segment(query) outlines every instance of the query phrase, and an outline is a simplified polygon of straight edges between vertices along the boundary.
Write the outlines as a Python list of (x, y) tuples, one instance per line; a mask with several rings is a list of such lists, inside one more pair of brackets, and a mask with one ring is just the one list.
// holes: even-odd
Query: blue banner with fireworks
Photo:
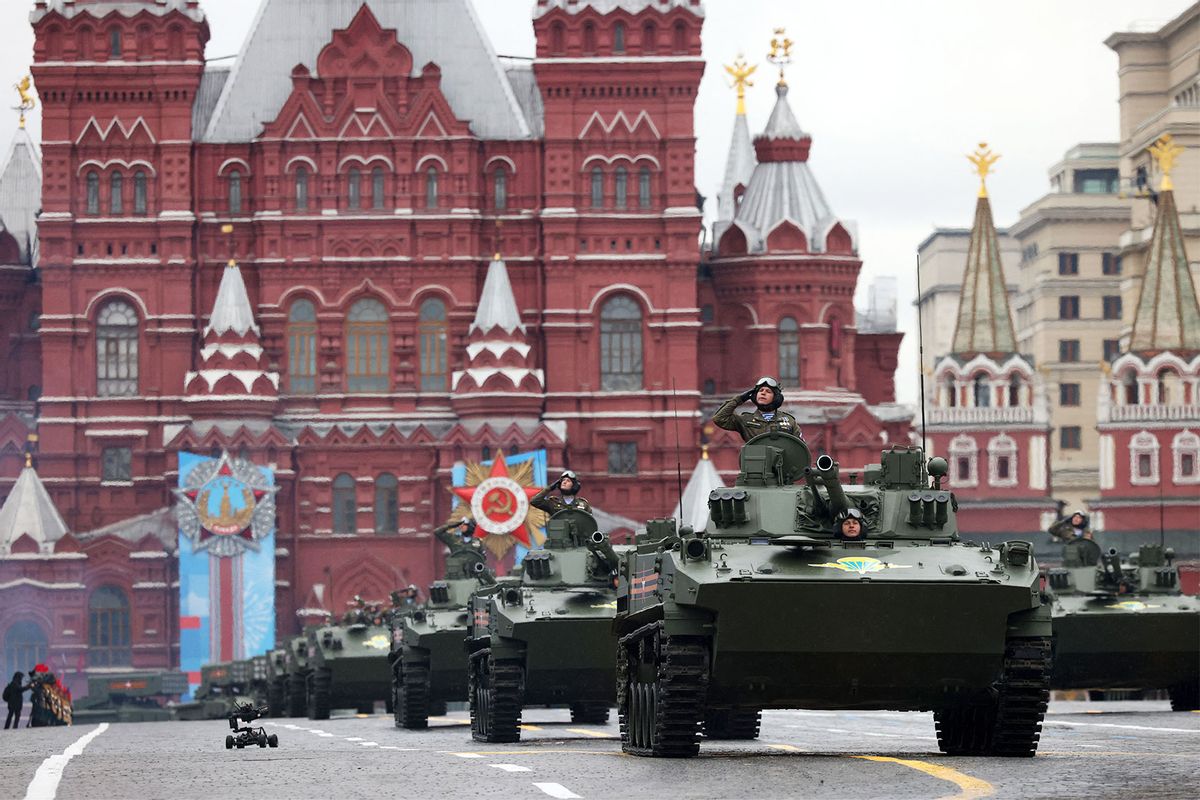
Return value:
[(174, 491), (179, 528), (180, 644), (181, 670), (188, 674), (190, 689), (199, 684), (201, 665), (241, 659), (269, 651), (275, 642), (275, 485), (273, 472), (243, 459), (231, 459), (226, 452), (216, 459), (182, 451), (179, 455), (179, 488)]
[(451, 476), (457, 501), (466, 505), (477, 525), (477, 534), (491, 540), (504, 539), (504, 544), (499, 550), (506, 550), (509, 543), (514, 549), (514, 564), (519, 564), (531, 548), (540, 548), (545, 538), (544, 529), (527, 519), (529, 498), (547, 484), (547, 455), (544, 449), (533, 451), (515, 454), (477, 463), (457, 463), (452, 467)]

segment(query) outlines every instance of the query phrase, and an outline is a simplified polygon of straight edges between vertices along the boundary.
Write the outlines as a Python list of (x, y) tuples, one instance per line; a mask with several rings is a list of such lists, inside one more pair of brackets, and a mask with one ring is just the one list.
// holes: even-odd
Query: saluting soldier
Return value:
[[(530, 505), (552, 515), (561, 510), (571, 508), (592, 514), (592, 508), (589, 502), (578, 495), (581, 487), (581, 481), (573, 471), (565, 470), (558, 480), (543, 489), (530, 500)], [(551, 494), (556, 488), (561, 496)]]
[[(714, 415), (713, 422), (719, 427), (739, 433), (745, 441), (763, 433), (772, 432), (786, 433), (803, 438), (796, 419), (790, 414), (778, 410), (785, 399), (780, 384), (772, 376), (762, 376), (753, 387), (725, 402)], [(738, 405), (752, 400), (756, 409), (752, 412), (737, 412)]]

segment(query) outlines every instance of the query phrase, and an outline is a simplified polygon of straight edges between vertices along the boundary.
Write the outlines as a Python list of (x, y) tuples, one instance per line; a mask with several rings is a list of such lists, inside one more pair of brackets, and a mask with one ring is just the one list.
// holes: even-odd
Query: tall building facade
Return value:
[[(159, 626), (141, 593), (174, 586), (172, 500), (181, 452), (229, 452), (272, 470), (276, 484), (276, 605), (280, 633), (296, 630), (295, 608), (319, 605), (335, 611), (356, 593), (375, 595), (437, 575), (442, 549), (427, 531), (449, 513), (454, 465), (518, 451), (546, 449), (551, 472), (568, 467), (581, 474), (590, 502), (631, 520), (663, 516), (678, 502), (675, 477), (680, 444), (695, 459), (703, 414), (718, 395), (777, 369), (782, 352), (804, 377), (791, 400), (834, 409), (808, 428), (811, 439), (849, 465), (868, 461), (886, 440), (907, 440), (907, 415), (891, 401), (898, 333), (856, 336), (852, 300), (859, 267), (851, 229), (828, 214), (788, 222), (757, 211), (738, 228), (770, 240), (703, 260), (695, 174), (694, 105), (703, 68), (700, 0), (539, 0), (531, 14), (537, 53), (531, 61), (498, 58), (466, 0), (263, 0), (241, 51), (231, 65), (204, 62), (209, 25), (199, 0), (40, 0), (31, 15), (36, 38), (33, 73), (44, 109), (36, 224), (0, 205), (12, 242), (0, 251), (5, 311), (9, 347), (0, 434), (0, 498), (12, 494), (27, 460), (67, 531), (28, 559), (15, 544), (22, 532), (0, 539), (0, 561), (39, 585), (0, 582), (0, 638), (20, 619), (33, 619), (52, 658), (86, 650), (90, 629), (34, 617), (33, 607), (79, 608), (122, 599), (134, 667), (168, 666), (178, 649), (177, 609)], [(782, 95), (776, 121), (757, 145), (765, 176), (746, 179), (769, 194), (802, 168), (809, 148)], [(123, 541), (131, 564), (163, 563), (161, 576), (120, 567), (65, 577), (55, 541)], [(716, 307), (739, 309), (736, 347), (711, 349)], [(778, 287), (802, 282), (804, 292), (777, 299)], [(723, 448), (718, 461), (729, 469), (737, 449)]]

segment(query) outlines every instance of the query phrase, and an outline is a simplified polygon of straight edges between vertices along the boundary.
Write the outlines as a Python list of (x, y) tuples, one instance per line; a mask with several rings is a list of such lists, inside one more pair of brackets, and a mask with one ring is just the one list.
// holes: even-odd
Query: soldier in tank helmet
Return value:
[[(764, 376), (751, 388), (725, 402), (714, 415), (713, 422), (719, 427), (739, 433), (745, 441), (763, 433), (772, 432), (786, 433), (803, 438), (795, 417), (786, 412), (778, 411), (784, 400), (782, 389), (777, 380), (770, 376)], [(738, 405), (752, 400), (756, 409), (752, 412), (737, 412)]]
[(433, 530), (433, 535), (453, 551), (464, 549), (482, 550), (482, 541), (475, 537), (476, 525), (475, 521), (468, 516), (457, 520), (452, 520)]
[(865, 522), (863, 513), (857, 508), (851, 507), (840, 512), (835, 519), (837, 535), (842, 539), (849, 540), (859, 540), (865, 535)]
[(1092, 539), (1093, 535), (1089, 525), (1088, 515), (1078, 508), (1069, 516), (1061, 518), (1050, 526), (1048, 532), (1052, 535), (1065, 541), (1071, 541), (1077, 539)]
[[(557, 481), (546, 487), (529, 500), (531, 505), (549, 514), (553, 514), (562, 510), (572, 508), (592, 514), (592, 508), (589, 502), (578, 495), (581, 487), (581, 482), (576, 473), (570, 470), (565, 470)], [(550, 493), (557, 488), (561, 496), (556, 496)]]

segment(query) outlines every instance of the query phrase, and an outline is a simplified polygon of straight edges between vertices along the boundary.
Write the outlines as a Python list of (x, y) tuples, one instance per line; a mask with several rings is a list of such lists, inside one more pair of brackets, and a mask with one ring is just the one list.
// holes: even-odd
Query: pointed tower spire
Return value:
[(1200, 307), (1190, 269), (1171, 183), (1170, 173), (1175, 160), (1184, 149), (1171, 141), (1171, 136), (1167, 133), (1150, 149), (1163, 175), (1155, 222), (1135, 315), (1129, 347), (1130, 352), (1151, 354), (1169, 350), (1180, 354), (1200, 352)]
[(751, 77), (757, 69), (757, 65), (749, 65), (741, 53), (732, 65), (724, 66), (730, 76), (737, 91), (737, 110), (724, 179), (718, 197), (718, 221), (732, 220), (736, 213), (738, 196), (748, 184), (757, 163), (747, 121), (745, 98), (746, 88), (754, 85)]
[(67, 526), (32, 465), (30, 454), (26, 453), (26, 463), (6, 500), (0, 508), (0, 554), (8, 554), (18, 539), (27, 536), (37, 545), (39, 553), (52, 553), (54, 544), (68, 532)]
[(701, 457), (694, 468), (684, 489), (681, 501), (675, 508), (673, 516), (682, 520), (682, 524), (691, 526), (693, 530), (700, 531), (706, 528), (710, 517), (708, 502), (710, 493), (715, 489), (723, 487), (723, 483), (718, 472), (710, 459), (705, 445), (702, 449)]
[[(185, 379), (185, 394), (189, 403), (206, 404), (205, 411), (215, 414), (244, 414), (253, 410), (269, 413), (279, 394), (279, 373), (268, 371), (265, 354), (260, 341), (260, 330), (255, 321), (242, 273), (236, 261), (231, 258), (223, 272), (209, 323), (205, 329), (200, 355), (200, 369), (188, 372)], [(232, 226), (227, 224), (222, 232), (232, 235)]]
[(987, 149), (986, 143), (981, 143), (976, 153), (966, 157), (976, 166), (981, 182), (962, 285), (958, 315), (952, 343), (952, 352), (958, 355), (1016, 353), (1016, 341), (998, 241), (986, 188), (985, 180), (998, 156)]
[(452, 376), (453, 406), (459, 417), (539, 417), (545, 388), (543, 370), (533, 368), (532, 350), (520, 314), (505, 263), (498, 253), (489, 266), (474, 320), (469, 329), (466, 369), (455, 371)]

